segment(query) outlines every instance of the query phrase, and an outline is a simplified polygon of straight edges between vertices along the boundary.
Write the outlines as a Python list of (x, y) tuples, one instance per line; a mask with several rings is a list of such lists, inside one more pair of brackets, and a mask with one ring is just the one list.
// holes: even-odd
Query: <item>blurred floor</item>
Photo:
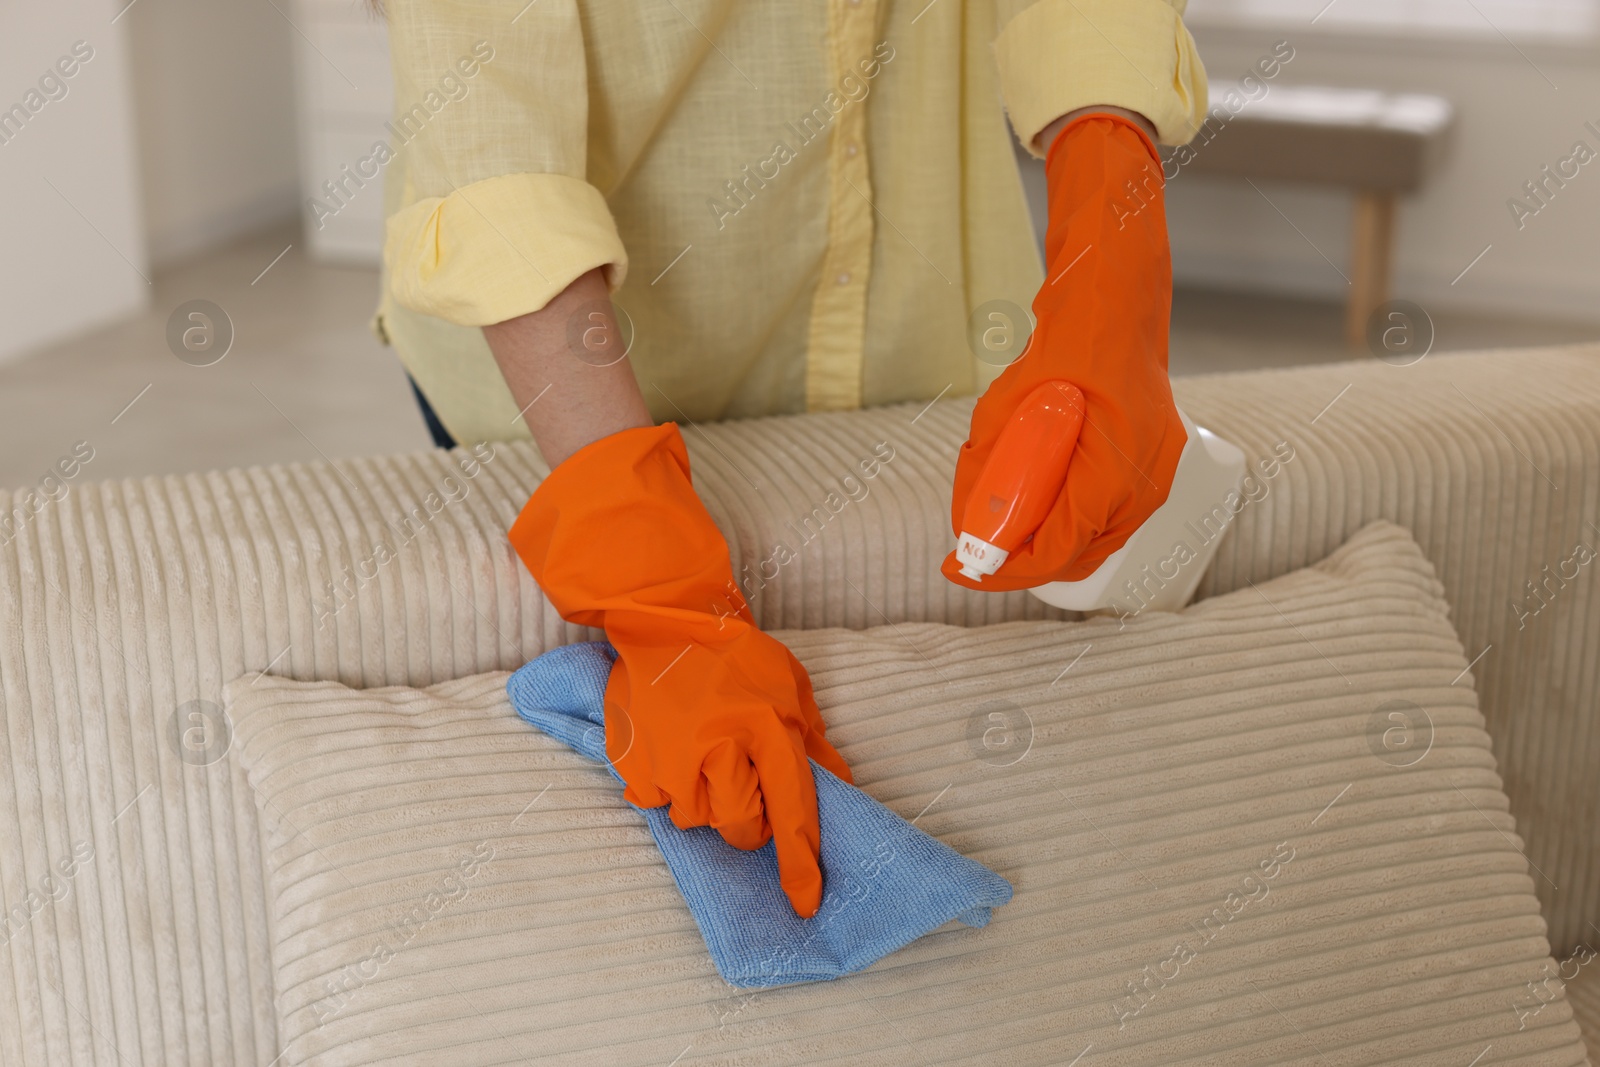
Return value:
[[(367, 330), (376, 292), (376, 270), (319, 266), (304, 259), (298, 230), (289, 226), (258, 235), (155, 274), (151, 309), (142, 315), (0, 366), (0, 486), (32, 485), (79, 441), (87, 441), (95, 455), (79, 477), (98, 479), (309, 459), (373, 454), (426, 447), (430, 443), (399, 363)], [(191, 366), (177, 358), (167, 344), (167, 318), (181, 303), (206, 299), (223, 308), (233, 325), (235, 339), (225, 358), (209, 366)]]
[[(1272, 367), (1285, 367), (1369, 357), (1365, 351), (1352, 353), (1343, 342), (1343, 305), (1291, 297), (1183, 288), (1174, 292), (1169, 367), (1173, 376)], [(1499, 348), (1565, 344), (1600, 340), (1600, 323), (1570, 323), (1429, 309), (1436, 335), (1431, 354)]]
[[(32, 485), (79, 441), (88, 441), (95, 454), (80, 476), (98, 479), (419, 449), (430, 444), (399, 363), (366, 329), (378, 286), (376, 270), (315, 265), (303, 257), (298, 232), (288, 227), (261, 234), (156, 275), (151, 310), (144, 315), (0, 366), (0, 486)], [(1186, 289), (1174, 293), (1171, 368), (1175, 375), (1298, 365), (1351, 358), (1341, 342), (1341, 307), (1310, 300)], [(1435, 352), (1562, 343), (1600, 338), (1600, 324), (1578, 325), (1437, 312)], [(209, 367), (190, 366), (176, 358), (166, 342), (167, 318), (181, 303), (206, 299), (225, 309), (237, 335), (226, 357)]]

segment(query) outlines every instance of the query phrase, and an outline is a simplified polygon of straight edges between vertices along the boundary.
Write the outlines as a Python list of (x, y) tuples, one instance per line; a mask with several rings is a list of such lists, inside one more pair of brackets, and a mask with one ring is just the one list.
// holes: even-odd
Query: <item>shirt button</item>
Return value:
[(851, 273), (847, 271), (838, 274), (835, 280), (837, 285), (844, 286), (850, 284), (852, 277)]
[(844, 150), (847, 157), (853, 158), (859, 154), (859, 146), (856, 142), (852, 141), (847, 143)]

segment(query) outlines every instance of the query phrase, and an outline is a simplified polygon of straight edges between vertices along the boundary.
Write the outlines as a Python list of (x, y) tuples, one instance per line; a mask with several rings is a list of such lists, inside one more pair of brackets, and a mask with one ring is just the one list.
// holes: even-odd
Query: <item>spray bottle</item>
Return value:
[[(1214, 555), (1222, 531), (1235, 514), (1223, 501), (1239, 486), (1246, 465), (1242, 450), (1198, 426), (1179, 410), (1187, 436), (1166, 501), (1088, 577), (1077, 581), (1047, 583), (1029, 590), (1046, 603), (1069, 610), (1090, 611), (1109, 609), (1119, 599), (1142, 610), (1175, 611), (1187, 604)], [(1015, 549), (1030, 538), (1059, 497), (1084, 418), (1085, 404), (1080, 390), (1066, 381), (1049, 381), (1030, 393), (1004, 428), (967, 500), (956, 554), (964, 576), (979, 581), (996, 572)]]

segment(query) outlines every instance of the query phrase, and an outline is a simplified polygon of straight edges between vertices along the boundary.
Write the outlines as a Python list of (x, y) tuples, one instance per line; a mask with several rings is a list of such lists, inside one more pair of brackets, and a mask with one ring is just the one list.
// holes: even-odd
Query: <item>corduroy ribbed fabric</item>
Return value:
[[(550, 1067), (658, 1067), (673, 1062), (738, 1067), (990, 1065), (1058, 1067), (1075, 1059), (1121, 1066), (1468, 1063), (1489, 1047), (1496, 1064), (1580, 1065), (1586, 1055), (1566, 1001), (1544, 1004), (1528, 991), (1557, 969), (1472, 689), (1450, 684), (1467, 666), (1432, 570), (1403, 529), (1377, 522), (1317, 566), (1209, 600), (1177, 615), (959, 628), (930, 624), (779, 633), (811, 671), (828, 729), (865, 792), (946, 845), (1007, 877), (1016, 894), (982, 929), (948, 928), (917, 940), (853, 977), (741, 995), (719, 980), (682, 894), (681, 854), (670, 868), (654, 844), (665, 831), (622, 801), (610, 772), (524, 727), (507, 703), (502, 672), (416, 691), (246, 678), (229, 686), (241, 760), (261, 806), (285, 1063), (327, 1066), (536, 1063)], [(892, 849), (845, 873), (860, 891), (823, 903), (882, 912), (872, 886), (904, 878)], [(1397, 706), (1430, 726), (1425, 748), (1375, 747)]]
[[(220, 706), (223, 682), (253, 670), (359, 686), (418, 685), (519, 665), (552, 645), (599, 636), (560, 622), (502, 537), (544, 470), (527, 446), (498, 446), (470, 479), (460, 467), (470, 450), (75, 485), (35, 514), (20, 494), (0, 492), (0, 675), (0, 902), (13, 919), (0, 946), (0, 1063), (270, 1064), (277, 1055), (258, 822), (247, 784), (226, 759), (173, 743), (179, 708), (199, 699)], [(1600, 347), (1430, 357), (1408, 369), (1365, 363), (1178, 380), (1179, 405), (1261, 463), (1282, 440), (1295, 451), (1231, 524), (1201, 595), (1246, 587), (1320, 560), (1367, 522), (1386, 518), (1410, 529), (1437, 570), (1472, 668), (1455, 685), (1476, 687), (1559, 959), (1594, 937), (1592, 902), (1600, 897), (1600, 851), (1593, 829), (1600, 801), (1594, 695), (1600, 688), (1600, 603), (1591, 566), (1515, 614), (1512, 600), (1600, 524)], [(761, 625), (772, 630), (935, 622), (962, 625), (1063, 616), (1024, 593), (981, 595), (950, 586), (936, 570), (951, 543), (948, 497), (954, 454), (967, 429), (967, 401), (687, 427), (696, 486), (729, 538), (735, 567)], [(67, 885), (35, 911), (47, 875)]]
[[(671, 819), (667, 804), (641, 811), (724, 981), (741, 988), (762, 988), (835, 979), (857, 972), (954, 920), (979, 928), (1012, 896), (1011, 886), (993, 872), (953, 851), (811, 760), (821, 839), (819, 865), (824, 875), (821, 902), (814, 916), (802, 920), (782, 887), (774, 840), (750, 851), (734, 847), (709, 825), (680, 829)], [(508, 698), (520, 718), (608, 769), (622, 782), (606, 751), (605, 693), (618, 653), (606, 642), (584, 642), (547, 651), (513, 674), (507, 684)]]

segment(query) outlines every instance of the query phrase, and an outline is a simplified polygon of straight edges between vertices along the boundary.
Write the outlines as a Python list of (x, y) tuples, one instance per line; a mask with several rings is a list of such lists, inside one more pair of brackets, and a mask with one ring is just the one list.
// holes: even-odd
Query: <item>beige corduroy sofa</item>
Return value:
[[(590, 636), (556, 617), (509, 549), (502, 532), (545, 470), (531, 446), (502, 444), (465, 450), (80, 485), (32, 519), (0, 552), (0, 808), (0, 902), (10, 914), (53, 869), (66, 885), (0, 944), (0, 1063), (273, 1064), (279, 1056), (258, 812), (243, 773), (216, 750), (198, 760), (179, 734), (207, 720), (228, 681), (258, 671), (365, 687), (426, 684), (519, 665), (551, 646)], [(1557, 959), (1600, 936), (1600, 594), (1590, 565), (1568, 579), (1575, 544), (1600, 547), (1600, 347), (1439, 357), (1403, 368), (1367, 363), (1180, 380), (1179, 402), (1198, 421), (1260, 457), (1289, 441), (1296, 457), (1237, 518), (1200, 590), (1201, 598), (1242, 588), (1320, 561), (1365, 524), (1384, 518), (1411, 531), (1443, 582), (1481, 704)], [(730, 539), (736, 572), (782, 573), (752, 600), (763, 627), (788, 630), (925, 622), (965, 625), (1063, 616), (1025, 594), (977, 595), (944, 582), (936, 567), (951, 542), (947, 511), (952, 454), (964, 436), (970, 400), (800, 416), (685, 428), (699, 490)], [(1592, 1043), (1600, 1033), (1600, 984), (1589, 969), (1563, 993)], [(846, 475), (876, 456), (880, 474), (840, 510), (817, 511)], [(780, 563), (773, 546), (796, 541), (808, 518), (826, 534)]]

